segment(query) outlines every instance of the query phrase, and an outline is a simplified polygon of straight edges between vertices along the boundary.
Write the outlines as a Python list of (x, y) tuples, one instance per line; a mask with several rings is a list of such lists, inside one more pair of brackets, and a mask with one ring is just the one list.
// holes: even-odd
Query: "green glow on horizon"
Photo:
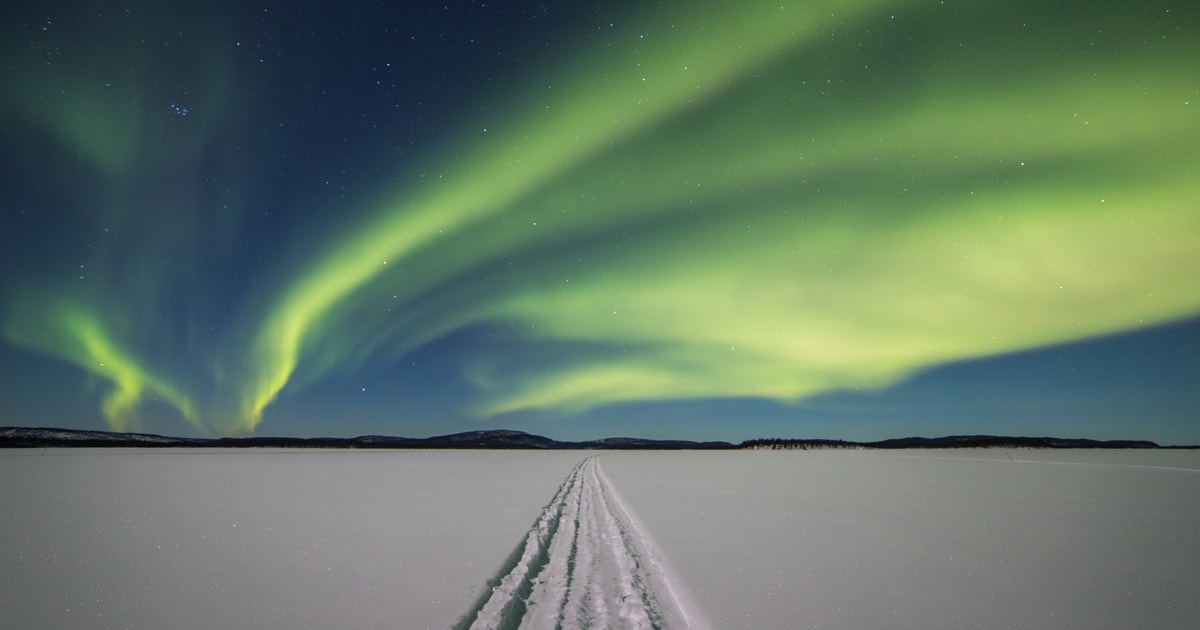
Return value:
[[(478, 411), (484, 416), (538, 407), (574, 411), (620, 401), (751, 395), (790, 401), (833, 389), (882, 387), (938, 364), (1084, 338), (1193, 313), (1200, 305), (1198, 292), (1180, 290), (1200, 269), (1194, 251), (1200, 224), (1182, 186), (1174, 190), (1145, 190), (1144, 199), (1162, 195), (1161, 215), (1143, 216), (1136, 206), (1103, 213), (1059, 199), (1064, 215), (989, 216), (994, 201), (1007, 209), (1021, 208), (1022, 197), (981, 201), (978, 208), (961, 208), (964, 216), (936, 215), (936, 221), (902, 230), (864, 235), (854, 227), (816, 226), (799, 251), (786, 242), (797, 226), (776, 222), (777, 235), (726, 249), (719, 245), (681, 258), (675, 243), (645, 242), (643, 252), (666, 246), (674, 252), (671, 263), (654, 270), (640, 261), (590, 277), (573, 277), (571, 291), (529, 290), (492, 307), (493, 314), (528, 323), (529, 342), (585, 342), (624, 349), (616, 356), (602, 353), (571, 364), (514, 372), (502, 357), (483, 357), (479, 382), (496, 391), (495, 399)], [(1091, 211), (1089, 226), (1068, 211)], [(755, 257), (737, 257), (736, 251), (757, 251)]]
[(159, 399), (179, 411), (184, 419), (201, 431), (205, 430), (190, 400), (177, 388), (157, 375), (118, 343), (94, 311), (80, 305), (67, 303), (48, 303), (26, 311), (19, 317), (12, 318), (5, 333), (12, 343), (71, 362), (91, 374), (107, 381), (112, 388), (101, 399), (101, 409), (110, 427), (118, 432), (139, 429), (138, 409), (147, 398)]

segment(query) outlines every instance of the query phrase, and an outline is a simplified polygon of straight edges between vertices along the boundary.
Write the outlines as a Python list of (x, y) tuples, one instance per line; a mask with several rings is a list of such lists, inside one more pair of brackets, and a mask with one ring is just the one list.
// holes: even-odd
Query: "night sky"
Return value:
[(0, 326), (0, 424), (202, 435), (430, 435), (503, 426), (570, 440), (620, 435), (741, 441), (753, 437), (883, 438), (919, 434), (985, 433), (1200, 442), (1200, 3), (1165, 1), (847, 1), (316, 3), (272, 2), (18, 2), (0, 10)]

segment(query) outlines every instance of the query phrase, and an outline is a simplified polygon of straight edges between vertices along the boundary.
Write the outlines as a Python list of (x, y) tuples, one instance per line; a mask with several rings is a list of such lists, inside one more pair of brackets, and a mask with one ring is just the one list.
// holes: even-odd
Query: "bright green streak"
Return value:
[[(486, 358), (476, 367), (481, 383), (493, 385), (501, 395), (480, 412), (491, 414), (526, 408), (582, 409), (612, 401), (749, 395), (791, 400), (831, 389), (888, 385), (923, 367), (959, 359), (1011, 351), (1089, 336), (1198, 309), (1200, 296), (1182, 288), (1200, 269), (1194, 254), (1200, 224), (1186, 200), (1186, 187), (1145, 191), (1141, 198), (1159, 203), (1160, 212), (1145, 218), (1137, 205), (1100, 213), (1089, 203), (1043, 195), (1001, 195), (949, 209), (934, 220), (887, 232), (863, 233), (860, 226), (831, 219), (807, 225), (785, 219), (773, 221), (768, 234), (698, 238), (711, 246), (686, 256), (685, 243), (661, 239), (632, 246), (633, 256), (652, 256), (658, 246), (672, 252), (672, 259), (655, 265), (643, 259), (607, 268), (604, 276), (573, 278), (568, 291), (530, 290), (494, 307), (495, 313), (532, 323), (531, 337), (540, 340), (582, 340), (627, 348), (624, 352), (511, 378), (502, 361)], [(1063, 215), (1020, 215), (1020, 207), (1057, 201)]]
[[(571, 65), (564, 82), (565, 97), (549, 101), (532, 115), (500, 124), (503, 129), (480, 141), (467, 159), (446, 166), (455, 173), (444, 186), (425, 193), (415, 201), (383, 209), (381, 219), (334, 250), (296, 284), (271, 315), (258, 338), (255, 355), (260, 360), (257, 378), (242, 407), (248, 430), (259, 422), (263, 410), (286, 384), (296, 368), (305, 342), (318, 333), (323, 316), (385, 270), (384, 266), (440, 239), (444, 235), (498, 213), (561, 173), (591, 159), (596, 153), (720, 92), (740, 76), (809, 37), (831, 20), (829, 12), (802, 15), (777, 5), (752, 7), (738, 3), (701, 15), (691, 23), (678, 23), (682, 35), (674, 47), (646, 55), (635, 51)], [(873, 4), (864, 2), (854, 8), (858, 12)]]
[(124, 348), (112, 336), (95, 312), (81, 305), (63, 302), (48, 302), (37, 307), (27, 304), (19, 315), (10, 319), (6, 337), (11, 343), (63, 359), (108, 382), (111, 389), (102, 397), (101, 408), (110, 427), (120, 432), (139, 428), (138, 408), (148, 397), (157, 399), (177, 409), (186, 420), (201, 431), (205, 430), (186, 395), (158, 376)]
[[(489, 396), (477, 411), (489, 415), (525, 409), (579, 410), (618, 401), (740, 396), (794, 400), (833, 389), (885, 386), (937, 364), (1075, 340), (1192, 316), (1200, 311), (1200, 198), (1194, 182), (1200, 171), (1200, 119), (1191, 69), (1199, 58), (1196, 42), (1093, 48), (1096, 61), (1042, 59), (1035, 48), (1016, 62), (1002, 45), (975, 66), (947, 61), (905, 69), (908, 83), (870, 95), (877, 79), (855, 79), (856, 61), (809, 58), (833, 29), (878, 28), (887, 20), (867, 2), (799, 15), (774, 3), (739, 3), (648, 28), (655, 44), (569, 63), (550, 100), (530, 99), (521, 114), (482, 124), (460, 159), (444, 163), (444, 179), (381, 209), (377, 221), (351, 235), (300, 278), (272, 311), (255, 342), (256, 374), (243, 401), (244, 429), (251, 429), (298, 369), (312, 378), (387, 348), (399, 354), (459, 328), (492, 322), (514, 323), (520, 350), (478, 350), (464, 368)], [(363, 313), (382, 314), (385, 307), (400, 306), (385, 324), (364, 324)], [(838, 84), (822, 82), (822, 64), (841, 64)]]

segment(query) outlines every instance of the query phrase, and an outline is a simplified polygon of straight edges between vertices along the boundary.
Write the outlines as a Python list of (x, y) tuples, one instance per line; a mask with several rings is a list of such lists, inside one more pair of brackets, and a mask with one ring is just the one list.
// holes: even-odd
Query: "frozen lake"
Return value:
[(1188, 627), (1200, 624), (1200, 451), (611, 452), (441, 451), (0, 450), (0, 608), (9, 627), (54, 628), (268, 627), (445, 628), (459, 623), (486, 626), (521, 613), (527, 625), (598, 623), (608, 626), (641, 623), (711, 627), (1035, 627)]
[(600, 459), (607, 474), (716, 627), (873, 628), (1179, 628), (1200, 626), (1200, 451), (1019, 451), (973, 450), (969, 451), (868, 451), (609, 454)]

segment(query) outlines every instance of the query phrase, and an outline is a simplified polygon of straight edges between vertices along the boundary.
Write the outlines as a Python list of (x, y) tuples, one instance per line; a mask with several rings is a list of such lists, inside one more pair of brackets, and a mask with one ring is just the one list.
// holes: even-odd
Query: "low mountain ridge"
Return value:
[(1057, 449), (1149, 449), (1172, 448), (1198, 448), (1192, 446), (1164, 447), (1152, 441), (1140, 440), (1099, 440), (1075, 438), (1037, 437), (978, 435), (954, 435), (934, 438), (914, 437), (897, 438), (867, 442), (857, 442), (837, 440), (809, 439), (784, 439), (774, 438), (749, 440), (742, 443), (741, 448), (777, 450), (801, 450), (843, 448), (872, 449), (944, 449), (967, 448), (1034, 448)]
[(1072, 449), (1121, 449), (1200, 448), (1196, 446), (1161, 446), (1153, 441), (1072, 439), (1048, 437), (1019, 437), (982, 435), (948, 436), (936, 438), (909, 437), (867, 442), (821, 439), (787, 439), (775, 438), (748, 440), (738, 444), (720, 441), (661, 440), (627, 437), (614, 437), (574, 442), (557, 440), (516, 430), (496, 429), (464, 432), (423, 438), (371, 435), (348, 438), (324, 437), (309, 438), (287, 437), (258, 437), (186, 438), (148, 434), (50, 428), (0, 427), (0, 448), (59, 448), (82, 447), (190, 448), (194, 447), (223, 448), (343, 448), (366, 449), (512, 449), (545, 450), (581, 449), (588, 450), (721, 450), (744, 449), (795, 450), (839, 448), (870, 449), (1027, 448)]
[(579, 442), (566, 442), (514, 430), (480, 430), (422, 438), (375, 435), (346, 438), (324, 437), (309, 438), (260, 436), (209, 438), (181, 438), (148, 434), (46, 428), (0, 427), (0, 448), (139, 447), (298, 448), (415, 449), (522, 449), (545, 450), (580, 449), (732, 449), (738, 447), (726, 442), (696, 442), (684, 440), (655, 440), (623, 437)]

